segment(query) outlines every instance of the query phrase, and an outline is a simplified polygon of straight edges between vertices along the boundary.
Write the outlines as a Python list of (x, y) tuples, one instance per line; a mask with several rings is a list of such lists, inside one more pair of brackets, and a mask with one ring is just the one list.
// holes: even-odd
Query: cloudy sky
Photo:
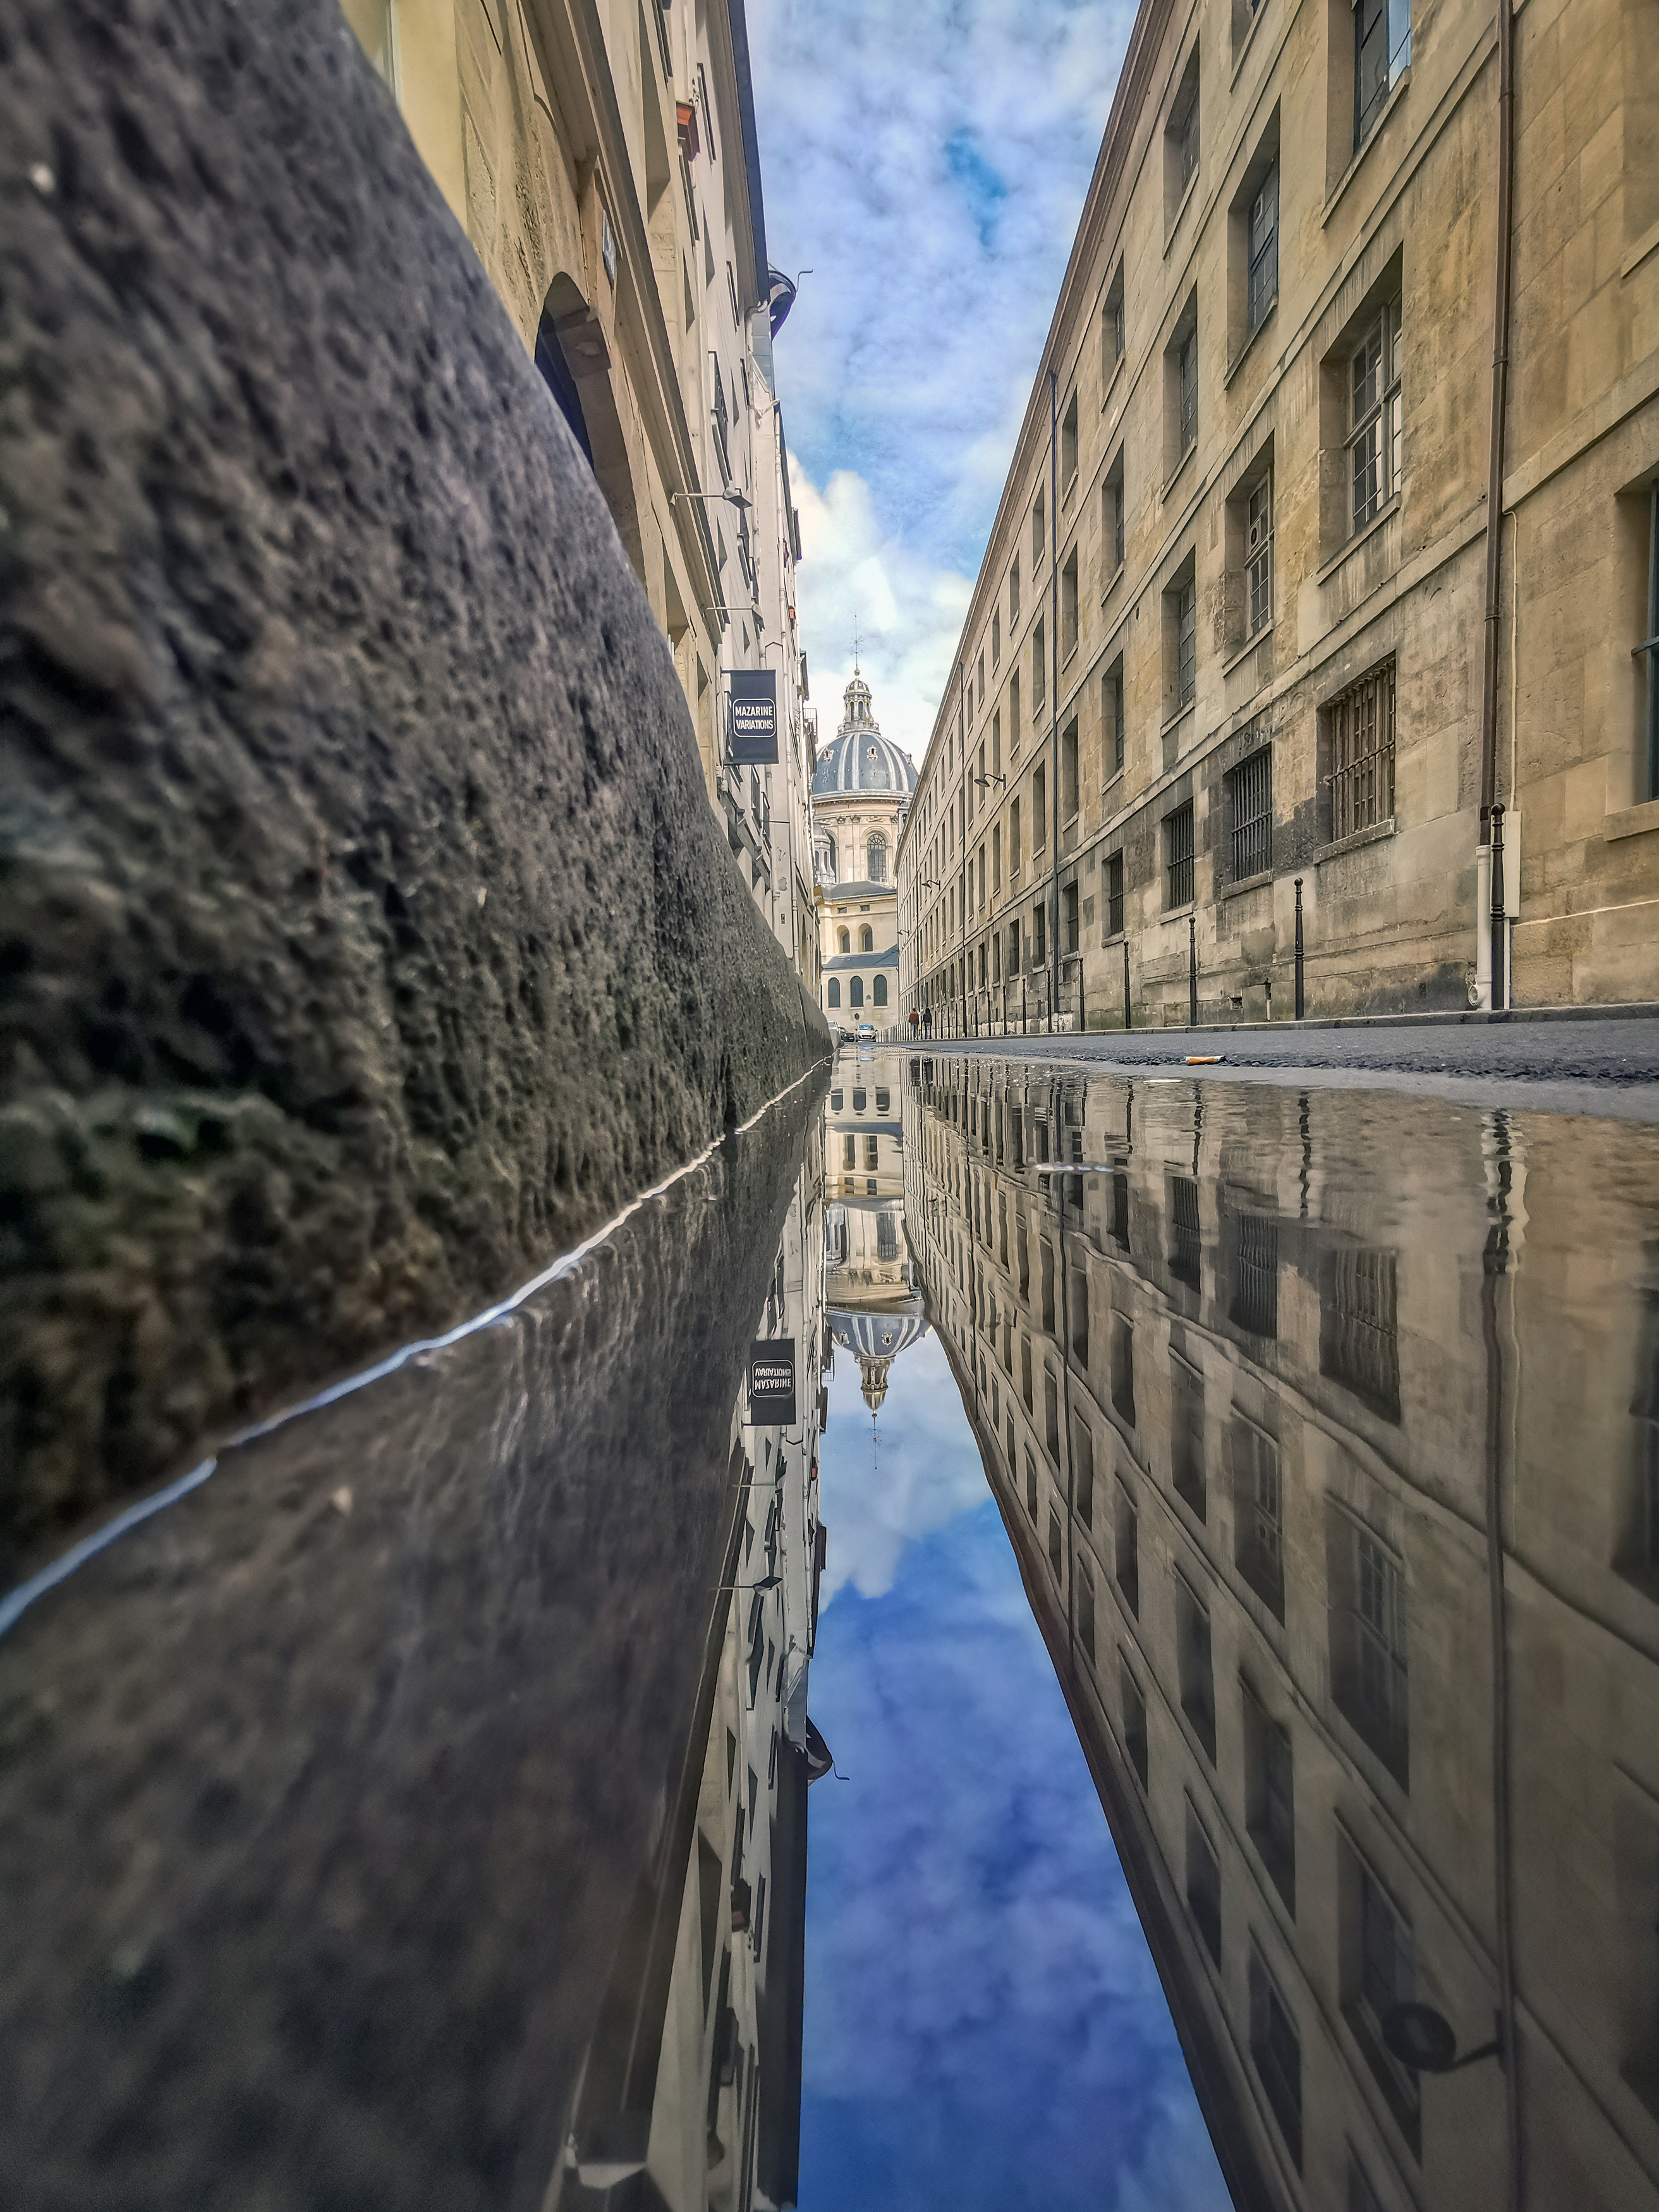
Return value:
[(846, 1778), (816, 1784), (811, 1803), (800, 2205), (807, 2212), (1225, 2212), (1227, 2197), (1103, 1816), (937, 1339), (931, 1335), (898, 1358), (874, 1437), (852, 1358), (838, 1352), (820, 1474), (835, 1594), (821, 1610), (811, 1703)]
[(1126, 0), (750, 0), (748, 16), (756, 80), (769, 253), (781, 270), (811, 269), (778, 346), (778, 371), (806, 550), (799, 607), (823, 737), (837, 724), (856, 620), (883, 728), (919, 760), (945, 681), (1097, 151), (1134, 10)]

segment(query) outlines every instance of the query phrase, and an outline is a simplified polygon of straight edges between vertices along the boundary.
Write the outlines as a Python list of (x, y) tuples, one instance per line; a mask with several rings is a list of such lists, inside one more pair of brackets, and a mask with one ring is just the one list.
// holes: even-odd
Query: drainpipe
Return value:
[(1058, 515), (1057, 372), (1051, 365), (1049, 374), (1051, 406), (1050, 481), (1049, 515), (1051, 542), (1051, 747), (1050, 774), (1051, 823), (1050, 839), (1051, 863), (1048, 904), (1050, 915), (1050, 978), (1048, 1030), (1053, 1033), (1060, 979), (1058, 886), (1059, 842), (1059, 761), (1060, 584), (1058, 567)]
[(1481, 736), (1480, 851), (1485, 862), (1477, 864), (1477, 884), (1485, 878), (1489, 898), (1477, 901), (1477, 927), (1491, 933), (1476, 968), (1489, 978), (1486, 996), (1493, 1011), (1502, 1011), (1508, 1004), (1504, 939), (1508, 929), (1497, 885), (1491, 882), (1491, 823), (1496, 803), (1503, 497), (1510, 311), (1514, 82), (1515, 66), (1511, 0), (1496, 0), (1498, 42), (1498, 169), (1489, 471), (1487, 489), (1486, 573)]

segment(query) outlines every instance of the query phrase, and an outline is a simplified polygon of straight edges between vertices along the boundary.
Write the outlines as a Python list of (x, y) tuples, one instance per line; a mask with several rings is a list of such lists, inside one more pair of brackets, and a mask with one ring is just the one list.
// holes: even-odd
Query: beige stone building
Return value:
[(1626, 1001), (1659, 997), (1659, 46), (1649, 0), (1144, 0), (899, 860), (904, 993), (934, 1003), (943, 1028), (1121, 1023), (1281, 1016), (1294, 1011), (1299, 901), (1308, 1012), (1462, 1008), (1492, 1000), (1487, 823), (1503, 808), (1499, 1003)]
[[(479, 0), (343, 0), (346, 15), (398, 101), (416, 144), (471, 243), (594, 471), (630, 561), (668, 640), (694, 720), (709, 795), (756, 900), (816, 996), (817, 984), (808, 815), (812, 757), (794, 597), (799, 526), (792, 503), (771, 341), (793, 294), (768, 261), (747, 39), (741, 1), (530, 0), (504, 9)], [(777, 677), (779, 763), (753, 769), (727, 765), (729, 672), (767, 668)]]
[(812, 784), (813, 861), (818, 911), (822, 1006), (830, 1022), (855, 1029), (866, 1021), (882, 1032), (898, 1030), (907, 1010), (900, 1006), (897, 891), (894, 860), (917, 777), (911, 758), (883, 734), (874, 717), (870, 688), (857, 668), (845, 690), (843, 721), (817, 761)]
[[(1659, 1200), (1649, 1132), (1601, 1121), (1462, 1112), (1426, 1099), (1057, 1079), (970, 1057), (914, 1060), (903, 1103), (906, 1214), (924, 1288), (1102, 1800), (1236, 2203), (1322, 2212), (1442, 2212), (1649, 2206), (1659, 2191), (1659, 1341), (1652, 1263)], [(1387, 2015), (1404, 2003), (1431, 2006), (1466, 2055), (1506, 2047), (1446, 2075), (1401, 2064), (1383, 2036)]]

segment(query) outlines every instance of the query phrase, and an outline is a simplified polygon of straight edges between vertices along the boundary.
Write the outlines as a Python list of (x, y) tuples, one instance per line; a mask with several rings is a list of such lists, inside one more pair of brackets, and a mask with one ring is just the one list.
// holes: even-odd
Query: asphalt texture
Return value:
[[(1382, 1087), (1480, 1101), (1495, 1097), (1545, 1110), (1607, 1115), (1659, 1124), (1659, 1016), (1564, 1020), (1518, 1019), (1483, 1023), (1248, 1030), (1188, 1030), (970, 1041), (938, 1040), (918, 1048), (935, 1054), (970, 1053), (1011, 1060), (1038, 1060), (1203, 1079)], [(1218, 1055), (1215, 1065), (1188, 1067), (1188, 1055)]]

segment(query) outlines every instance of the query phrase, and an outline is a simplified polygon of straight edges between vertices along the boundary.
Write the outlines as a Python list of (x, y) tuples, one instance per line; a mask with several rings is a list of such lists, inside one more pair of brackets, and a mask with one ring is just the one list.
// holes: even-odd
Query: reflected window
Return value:
[(1212, 1960), (1219, 1966), (1221, 1956), (1221, 1897), (1219, 1864), (1191, 1797), (1186, 1799), (1186, 1898), (1188, 1910)]
[(1278, 1445), (1270, 1436), (1240, 1413), (1235, 1413), (1231, 1430), (1234, 1485), (1236, 1564), (1244, 1579), (1279, 1620), (1284, 1620), (1284, 1582), (1282, 1546), (1282, 1507)]
[(1085, 1529), (1093, 1529), (1094, 1475), (1091, 1432), (1085, 1422), (1079, 1421), (1074, 1427), (1073, 1443), (1074, 1496), (1077, 1516)]
[(1021, 1362), (1021, 1381), (1022, 1393), (1028, 1413), (1034, 1412), (1033, 1396), (1031, 1350), (1029, 1338), (1022, 1337), (1020, 1348)]
[(886, 1087), (878, 1087), (875, 1093), (875, 1105), (878, 1115), (886, 1116), (890, 1111), (890, 1092)]
[(1089, 1326), (1089, 1287), (1086, 1270), (1080, 1267), (1072, 1270), (1070, 1283), (1070, 1319), (1073, 1355), (1086, 1371), (1090, 1356)]
[(1181, 1707), (1211, 1763), (1215, 1762), (1216, 1741), (1211, 1626), (1208, 1612), (1183, 1576), (1176, 1575), (1176, 1595)]
[(1230, 1318), (1233, 1324), (1249, 1333), (1272, 1340), (1277, 1336), (1278, 1222), (1273, 1217), (1243, 1212), (1234, 1218), (1232, 1283)]
[(1124, 1746), (1135, 1773), (1144, 1791), (1148, 1782), (1148, 1754), (1146, 1701), (1126, 1659), (1120, 1651), (1119, 1674)]
[(1258, 1950), (1252, 1947), (1249, 1976), (1251, 2056), (1275, 2119), (1297, 2169), (1300, 2171), (1302, 2154), (1302, 2109), (1300, 2043), (1292, 2016)]
[(1338, 1831), (1341, 1990), (1344, 2014), (1396, 2121), (1413, 2152), (1420, 2155), (1419, 2078), (1415, 2069), (1402, 2065), (1387, 2051), (1382, 2023), (1392, 2007), (1416, 2001), (1414, 1946), (1408, 1925), (1385, 1888), (1345, 1832)]
[(1176, 1493), (1200, 1522), (1206, 1518), (1206, 1486), (1204, 1435), (1204, 1390), (1202, 1376), (1178, 1353), (1171, 1350), (1171, 1479)]
[(1096, 1657), (1094, 1591), (1092, 1577), (1086, 1564), (1079, 1559), (1075, 1577), (1075, 1602), (1078, 1640), (1090, 1665), (1094, 1666)]
[(843, 1137), (843, 1168), (849, 1170), (856, 1168), (856, 1138), (849, 1133)]
[(1340, 1383), (1384, 1419), (1397, 1425), (1401, 1419), (1395, 1255), (1387, 1250), (1352, 1249), (1327, 1253), (1322, 1274), (1320, 1372)]
[(1403, 1577), (1399, 1561), (1376, 1535), (1333, 1502), (1328, 1508), (1328, 1540), (1329, 1565), (1332, 1685), (1336, 1704), (1358, 1733), (1404, 1787), (1408, 1785), (1407, 1665)]
[(1120, 1249), (1127, 1255), (1131, 1249), (1129, 1219), (1129, 1188), (1127, 1171), (1119, 1170), (1114, 1173), (1112, 1180), (1112, 1237)]
[(843, 1091), (837, 1088), (830, 1093), (830, 1104), (832, 1111), (838, 1114), (842, 1111), (843, 1103)]
[(878, 1218), (878, 1256), (883, 1262), (896, 1261), (899, 1251), (895, 1218), (890, 1212), (884, 1210)]
[(1133, 1370), (1133, 1332), (1131, 1322), (1121, 1314), (1113, 1318), (1111, 1395), (1114, 1409), (1131, 1429), (1136, 1421)]
[(1057, 1384), (1054, 1376), (1045, 1366), (1043, 1382), (1044, 1412), (1044, 1442), (1051, 1462), (1058, 1467), (1060, 1456), (1059, 1412)]
[(1247, 1831), (1289, 1912), (1295, 1913), (1295, 1854), (1293, 1784), (1291, 1739), (1287, 1729), (1273, 1720), (1246, 1680), (1241, 1680), (1244, 1753)]
[(830, 1264), (844, 1264), (848, 1255), (846, 1210), (839, 1205), (827, 1208), (825, 1218), (825, 1260)]
[(866, 1171), (878, 1170), (878, 1138), (869, 1134), (865, 1140), (865, 1165)]
[(1057, 1580), (1063, 1585), (1064, 1580), (1064, 1532), (1057, 1512), (1051, 1504), (1048, 1516), (1048, 1549), (1051, 1569)]
[(1196, 1292), (1200, 1288), (1201, 1238), (1198, 1188), (1195, 1178), (1176, 1176), (1170, 1177), (1171, 1241), (1169, 1267), (1174, 1278)]
[(862, 1115), (865, 1112), (866, 1105), (866, 1091), (861, 1088), (855, 1088), (852, 1094), (854, 1113)]
[(1034, 1524), (1037, 1518), (1038, 1508), (1038, 1491), (1036, 1468), (1029, 1448), (1024, 1454), (1027, 1508)]
[(1139, 1617), (1138, 1511), (1129, 1494), (1120, 1480), (1115, 1489), (1115, 1579), (1124, 1602), (1132, 1615)]
[(1040, 1276), (1042, 1325), (1045, 1334), (1053, 1337), (1055, 1328), (1054, 1263), (1053, 1249), (1047, 1238), (1040, 1238)]

